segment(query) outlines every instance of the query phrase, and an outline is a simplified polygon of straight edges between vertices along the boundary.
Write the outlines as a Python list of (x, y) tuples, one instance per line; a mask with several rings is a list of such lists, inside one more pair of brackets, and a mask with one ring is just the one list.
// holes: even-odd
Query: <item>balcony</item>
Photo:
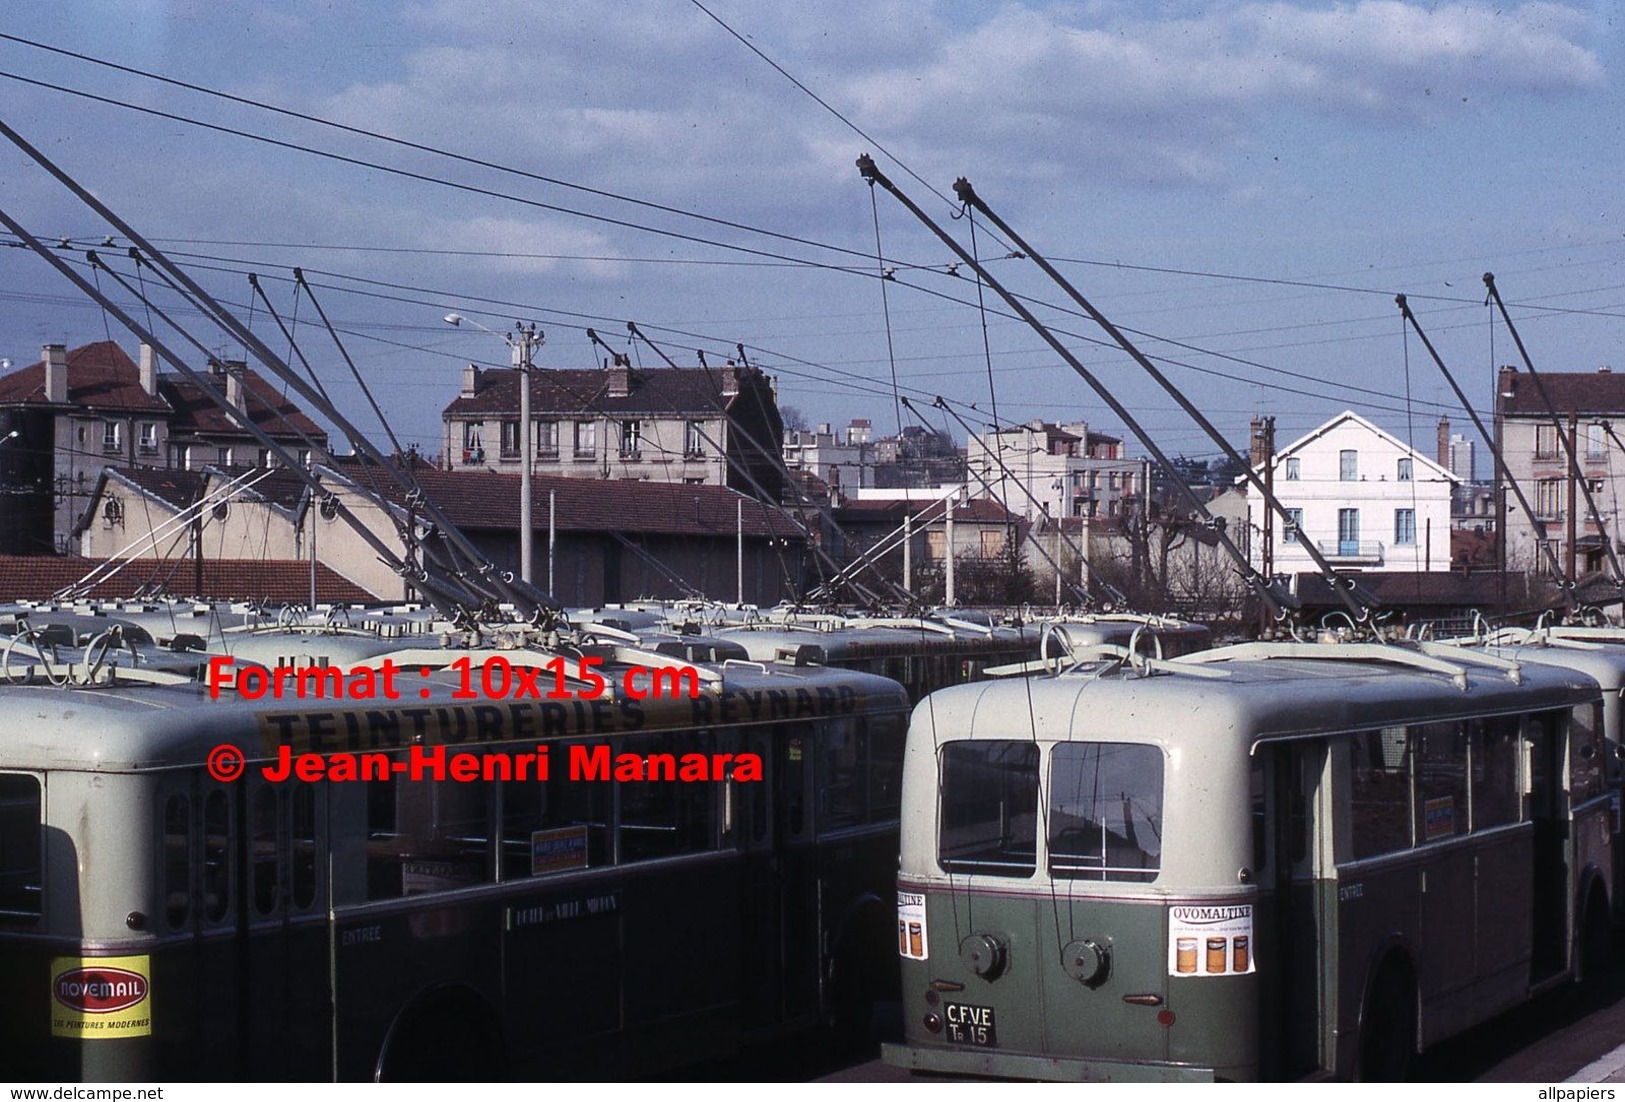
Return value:
[(1317, 547), (1323, 557), (1330, 563), (1341, 565), (1381, 565), (1384, 560), (1384, 544), (1380, 541), (1336, 540), (1332, 541), (1317, 541)]

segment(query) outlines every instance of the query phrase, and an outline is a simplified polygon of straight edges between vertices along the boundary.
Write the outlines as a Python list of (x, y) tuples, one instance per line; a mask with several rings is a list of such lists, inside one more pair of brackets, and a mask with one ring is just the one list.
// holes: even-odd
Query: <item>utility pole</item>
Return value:
[(531, 419), (531, 379), (534, 351), (544, 343), (543, 332), (534, 324), (516, 323), (517, 338), (508, 336), (513, 365), (520, 375), (520, 448), (522, 455), (520, 495), (520, 547), (521, 579), (527, 583), (532, 582), (533, 526), (532, 506), (533, 430)]

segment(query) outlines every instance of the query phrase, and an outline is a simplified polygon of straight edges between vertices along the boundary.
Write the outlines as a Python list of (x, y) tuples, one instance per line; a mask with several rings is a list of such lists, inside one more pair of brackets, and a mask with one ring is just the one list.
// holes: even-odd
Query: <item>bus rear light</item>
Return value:
[(1168, 1009), (1163, 1009), (1158, 1013), (1157, 1018), (1158, 1023), (1165, 1027), (1171, 1027), (1175, 1021), (1175, 1016), (1174, 1012)]
[(943, 1022), (940, 1016), (935, 1013), (927, 1013), (923, 1019), (923, 1024), (928, 1031), (934, 1034), (942, 1032)]

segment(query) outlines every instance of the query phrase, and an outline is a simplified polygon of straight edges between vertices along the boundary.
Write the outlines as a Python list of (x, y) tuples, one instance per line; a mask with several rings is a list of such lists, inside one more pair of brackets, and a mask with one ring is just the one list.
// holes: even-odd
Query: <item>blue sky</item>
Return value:
[[(1017, 321), (976, 310), (974, 285), (946, 271), (950, 255), (892, 200), (878, 196), (880, 248), (899, 270), (882, 305), (872, 201), (852, 162), (863, 151), (965, 241), (967, 229), (911, 172), (945, 195), (959, 174), (1120, 325), (1152, 335), (1140, 341), (1238, 444), (1253, 413), (1273, 413), (1286, 440), (1346, 407), (1426, 446), (1441, 411), (1470, 431), (1416, 340), (1405, 341), (1392, 293), (1404, 291), (1450, 367), (1487, 403), (1494, 364), (1515, 356), (1505, 331), (1490, 325), (1479, 276), (1493, 270), (1540, 370), (1625, 369), (1615, 351), (1625, 311), (1620, 20), (1612, 3), (1245, 3), (765, 4), (707, 0), (706, 7), (874, 140), (863, 139), (688, 0), (571, 5), (443, 0), (222, 5), (196, 0), (92, 0), (7, 8), (1, 32), (551, 178), (837, 248), (785, 241), (336, 132), (3, 40), (0, 71), (387, 165), (444, 182), (411, 181), (5, 79), (0, 114), (162, 248), (192, 254), (212, 292), (246, 303), (245, 270), (257, 271), (284, 315), (296, 309), (287, 273), (303, 266), (403, 439), (439, 451), (438, 411), (455, 395), (462, 362), (505, 363), (500, 342), (439, 322), (453, 309), (499, 329), (521, 317), (547, 330), (542, 366), (591, 365), (588, 324), (619, 349), (632, 319), (684, 365), (742, 344), (811, 422), (870, 416), (883, 432), (896, 428), (891, 379), (923, 402), (938, 394), (989, 410), (989, 357), (1000, 419), (1086, 420), (1105, 432), (1123, 431), (1098, 398)], [(108, 323), (34, 256), (0, 250), (0, 355), (26, 365), (45, 342), (102, 340)], [(108, 229), (11, 149), (0, 151), (0, 206), (44, 237), (97, 243)], [(1205, 457), (1217, 451), (1121, 353), (1074, 339), (1070, 346), (1126, 399), (1166, 452)], [(1052, 304), (1061, 297), (1028, 262), (999, 259), (993, 270), (1014, 289)], [(346, 370), (301, 303), (297, 338), (330, 381)], [(1044, 317), (1091, 338), (1089, 323), (1043, 308)], [(644, 230), (545, 209), (546, 204), (640, 224)], [(351, 389), (334, 382), (352, 416), (370, 428)], [(197, 329), (205, 345), (238, 356), (224, 336)], [(671, 236), (674, 232), (772, 254), (766, 257)], [(1006, 251), (978, 226), (984, 256)]]

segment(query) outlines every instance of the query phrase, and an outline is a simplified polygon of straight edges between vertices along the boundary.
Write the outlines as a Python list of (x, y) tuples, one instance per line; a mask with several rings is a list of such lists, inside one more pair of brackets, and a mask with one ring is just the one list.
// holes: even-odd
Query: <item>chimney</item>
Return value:
[(65, 344), (51, 344), (43, 346), (42, 355), (45, 370), (44, 381), (46, 401), (54, 403), (64, 403), (68, 400), (67, 357)]
[(1499, 368), (1497, 391), (1498, 403), (1515, 397), (1517, 392), (1517, 372), (1515, 367), (1504, 365)]
[(1436, 459), (1439, 465), (1447, 470), (1451, 469), (1450, 458), (1450, 426), (1448, 418), (1442, 417), (1438, 421), (1436, 443)]
[(470, 363), (463, 368), (462, 388), (459, 397), (466, 398), (472, 398), (476, 396), (479, 386), (481, 371), (477, 365)]
[(1267, 453), (1267, 436), (1263, 419), (1256, 416), (1250, 421), (1250, 435), (1249, 466), (1254, 467), (1261, 467), (1271, 458)]
[(228, 404), (246, 413), (246, 406), (244, 392), (246, 365), (245, 361), (226, 361), (223, 366), (225, 377), (225, 396)]
[(155, 351), (151, 345), (144, 342), (140, 345), (139, 358), (139, 375), (141, 388), (147, 395), (153, 397), (157, 397), (157, 367), (155, 355)]
[(611, 398), (625, 398), (629, 396), (631, 387), (631, 369), (624, 357), (616, 356), (614, 365), (606, 369), (608, 384), (607, 396)]
[(722, 371), (722, 391), (723, 397), (732, 397), (740, 394), (740, 370), (731, 358)]

